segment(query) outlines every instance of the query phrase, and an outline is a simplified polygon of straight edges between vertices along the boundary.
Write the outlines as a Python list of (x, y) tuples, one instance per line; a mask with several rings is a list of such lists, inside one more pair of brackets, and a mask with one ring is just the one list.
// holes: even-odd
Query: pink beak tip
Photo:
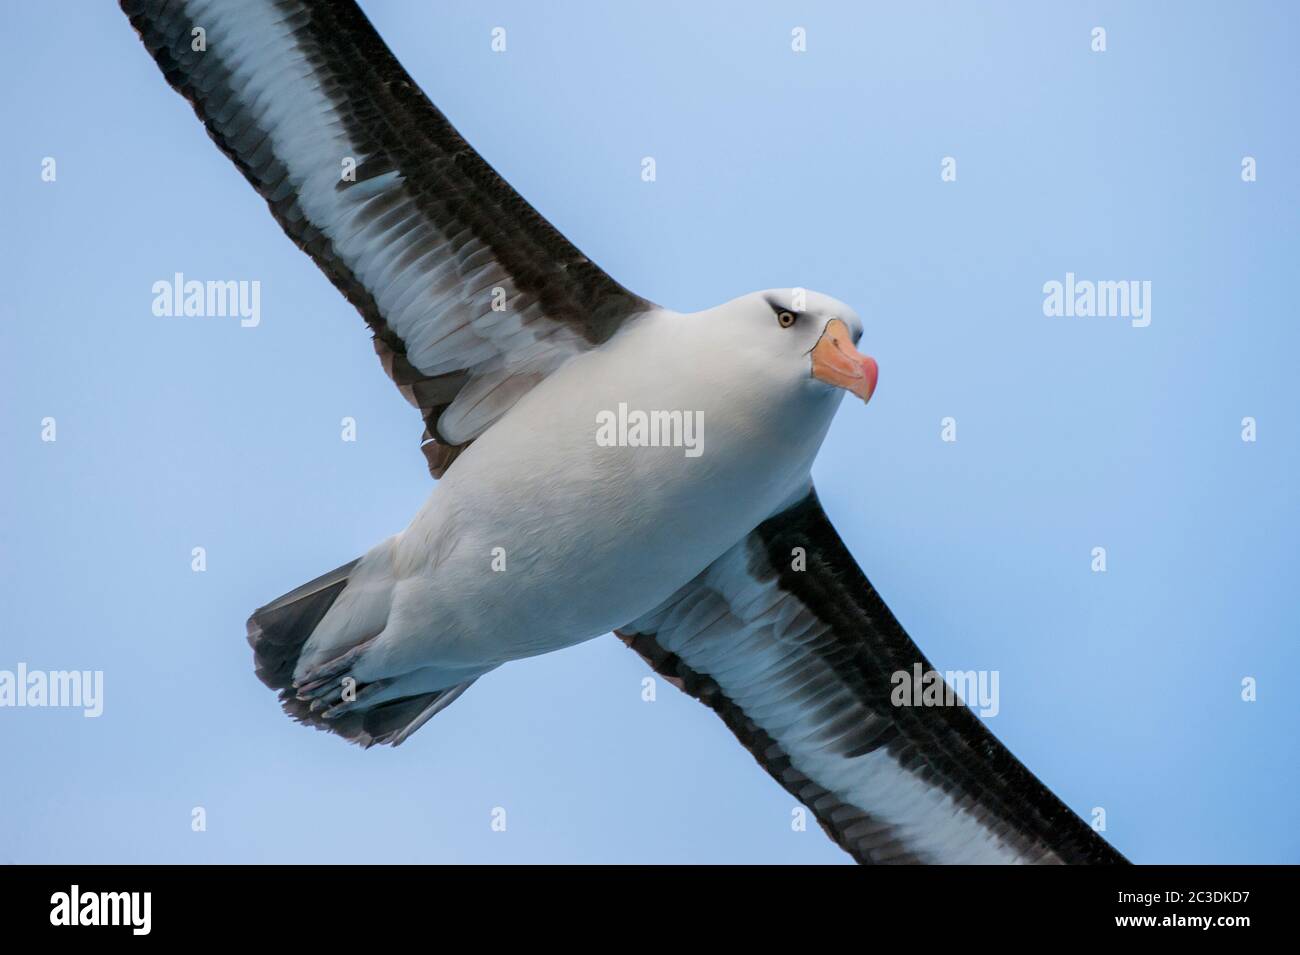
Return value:
[(874, 358), (867, 356), (863, 356), (862, 361), (862, 368), (866, 382), (864, 401), (869, 400), (875, 390), (877, 385), (879, 372), (877, 363)]

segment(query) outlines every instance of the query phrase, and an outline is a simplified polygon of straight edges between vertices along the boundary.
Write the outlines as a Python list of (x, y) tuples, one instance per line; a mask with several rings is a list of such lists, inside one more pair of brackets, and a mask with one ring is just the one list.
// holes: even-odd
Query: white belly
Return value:
[[(415, 520), (396, 542), (394, 571), (399, 579), (390, 626), (409, 631), (401, 651), (411, 665), (479, 666), (537, 654), (593, 638), (629, 622), (667, 598), (723, 552), (807, 486), (811, 464), (839, 400), (775, 401), (772, 388), (789, 386), (754, 378), (719, 382), (699, 367), (702, 351), (671, 334), (653, 334), (655, 323), (673, 319), (654, 315), (594, 352), (576, 358), (534, 389), (458, 458)], [(697, 415), (699, 455), (688, 456), (684, 447), (603, 446), (597, 441), (600, 412), (616, 413), (621, 403), (632, 411), (678, 411)]]

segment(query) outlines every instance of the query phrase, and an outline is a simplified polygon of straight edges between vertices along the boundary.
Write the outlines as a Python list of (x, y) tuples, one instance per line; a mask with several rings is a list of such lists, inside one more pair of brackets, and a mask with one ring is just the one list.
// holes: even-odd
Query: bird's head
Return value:
[(856, 346), (862, 336), (863, 326), (855, 311), (843, 302), (823, 294), (796, 288), (792, 289), (772, 289), (743, 296), (725, 306), (732, 320), (743, 327), (743, 335), (758, 356), (780, 369), (807, 389), (828, 393), (841, 388), (868, 402), (877, 385), (878, 369), (875, 360), (858, 352)]

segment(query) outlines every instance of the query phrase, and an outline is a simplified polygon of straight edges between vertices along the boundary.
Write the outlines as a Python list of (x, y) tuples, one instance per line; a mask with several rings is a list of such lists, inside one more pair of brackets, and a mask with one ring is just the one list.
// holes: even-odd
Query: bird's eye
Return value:
[(782, 328), (789, 328), (795, 323), (796, 317), (793, 312), (786, 310), (782, 310), (777, 313), (778, 322)]

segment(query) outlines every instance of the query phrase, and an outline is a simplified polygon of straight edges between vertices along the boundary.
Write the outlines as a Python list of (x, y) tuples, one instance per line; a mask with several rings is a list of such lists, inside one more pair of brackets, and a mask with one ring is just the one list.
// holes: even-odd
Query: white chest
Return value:
[(535, 389), (460, 457), (402, 539), (403, 569), (427, 587), (431, 618), (443, 621), (438, 639), (450, 659), (479, 662), (494, 655), (503, 660), (544, 652), (595, 637), (636, 618), (666, 598), (807, 485), (809, 469), (838, 401), (804, 404), (773, 398), (774, 383), (751, 375), (737, 381), (710, 377), (689, 348), (668, 336), (628, 335), (567, 365)]

